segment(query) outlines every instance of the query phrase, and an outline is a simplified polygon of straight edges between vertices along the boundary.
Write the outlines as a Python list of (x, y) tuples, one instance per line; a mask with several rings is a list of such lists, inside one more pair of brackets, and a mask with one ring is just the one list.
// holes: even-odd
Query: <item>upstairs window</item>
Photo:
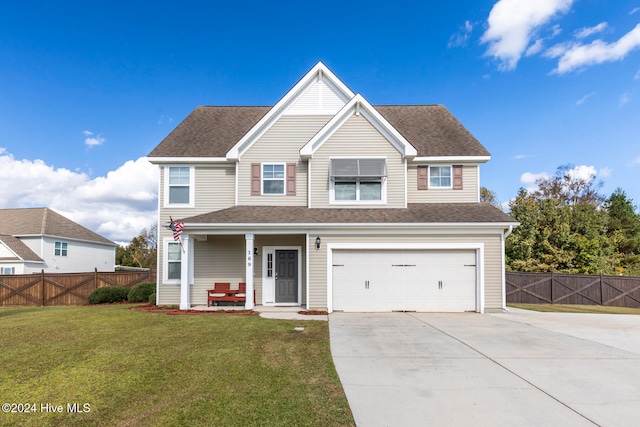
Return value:
[(56, 241), (54, 244), (54, 256), (61, 256), (66, 257), (68, 254), (68, 244), (65, 242), (60, 242)]
[(265, 164), (262, 165), (262, 194), (270, 194), (281, 195), (285, 194), (285, 164)]
[(192, 169), (189, 167), (179, 166), (181, 167), (168, 167), (168, 205), (187, 205), (191, 204), (192, 188)]
[(387, 176), (385, 159), (331, 159), (330, 164), (330, 178), (332, 185), (332, 200), (336, 202), (382, 202), (384, 199), (384, 184)]
[(451, 166), (429, 166), (429, 188), (452, 188), (452, 179)]

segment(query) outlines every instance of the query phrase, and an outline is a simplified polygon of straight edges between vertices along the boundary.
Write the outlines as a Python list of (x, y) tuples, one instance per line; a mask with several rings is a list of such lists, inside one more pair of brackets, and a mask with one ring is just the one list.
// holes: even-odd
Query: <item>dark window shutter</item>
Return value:
[(417, 188), (419, 190), (427, 190), (428, 188), (428, 167), (426, 166), (419, 166), (417, 169), (417, 181), (418, 179)]
[(463, 166), (461, 165), (455, 165), (452, 167), (453, 183), (453, 190), (462, 190), (463, 188)]
[(296, 194), (296, 163), (287, 163), (286, 168), (286, 195), (290, 195), (295, 196)]
[(257, 195), (261, 195), (261, 163), (251, 163), (251, 195), (253, 196)]

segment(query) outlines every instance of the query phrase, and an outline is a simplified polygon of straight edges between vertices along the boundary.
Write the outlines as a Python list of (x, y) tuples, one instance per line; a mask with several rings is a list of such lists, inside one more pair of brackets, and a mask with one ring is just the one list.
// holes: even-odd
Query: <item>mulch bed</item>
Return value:
[(151, 304), (133, 307), (131, 308), (139, 311), (155, 313), (163, 313), (171, 315), (201, 315), (205, 314), (222, 315), (255, 315), (259, 314), (257, 311), (249, 310), (181, 310), (174, 307), (158, 306)]
[(307, 315), (327, 315), (330, 314), (326, 311), (318, 310), (313, 310), (309, 311), (301, 310), (303, 311), (298, 311), (298, 314)]

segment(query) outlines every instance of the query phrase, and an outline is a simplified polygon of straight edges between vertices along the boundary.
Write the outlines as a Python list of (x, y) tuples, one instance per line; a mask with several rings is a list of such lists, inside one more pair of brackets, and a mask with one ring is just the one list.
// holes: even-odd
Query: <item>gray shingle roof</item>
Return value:
[(46, 235), (101, 243), (116, 246), (115, 243), (84, 227), (48, 208), (18, 208), (14, 209), (0, 209), (0, 234), (16, 236), (35, 235)]
[[(9, 235), (0, 235), (0, 242), (4, 243), (7, 247), (13, 251), (21, 260), (30, 261), (43, 261), (37, 254), (30, 249), (27, 245), (17, 238)], [(18, 258), (11, 258), (17, 260)], [(6, 260), (8, 258), (3, 258)]]
[(186, 218), (179, 220), (186, 223), (207, 224), (318, 224), (393, 224), (404, 223), (427, 224), (450, 223), (506, 223), (517, 224), (514, 219), (500, 210), (488, 204), (480, 203), (433, 203), (431, 204), (409, 204), (407, 208), (374, 209), (364, 208), (326, 208), (318, 209), (294, 206), (237, 206), (213, 212)]
[[(227, 153), (272, 107), (197, 107), (197, 108), (188, 116), (150, 153), (148, 157), (225, 157)], [(373, 107), (417, 149), (419, 157), (428, 156), (486, 156), (490, 154), (474, 136), (442, 105), (399, 105)]]

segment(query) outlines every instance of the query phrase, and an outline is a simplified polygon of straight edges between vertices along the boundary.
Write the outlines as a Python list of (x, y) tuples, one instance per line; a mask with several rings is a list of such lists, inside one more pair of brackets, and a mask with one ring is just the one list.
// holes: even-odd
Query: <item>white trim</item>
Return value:
[[(196, 190), (195, 185), (195, 166), (190, 166), (183, 164), (179, 165), (166, 165), (162, 166), (163, 170), (162, 173), (164, 178), (163, 207), (166, 208), (174, 208), (178, 209), (183, 208), (195, 208), (195, 194)], [(169, 203), (170, 191), (170, 182), (169, 184), (170, 169), (175, 167), (176, 168), (189, 168), (189, 203)]]
[(235, 164), (235, 206), (239, 205), (238, 204), (239, 192), (239, 180), (238, 175), (239, 169), (239, 161), (236, 161)]
[(338, 89), (338, 95), (344, 98), (345, 102), (354, 96), (353, 92), (332, 73), (322, 62), (318, 62), (293, 88), (289, 90), (281, 100), (272, 108), (268, 111), (266, 115), (253, 126), (226, 154), (226, 158), (230, 160), (235, 160), (240, 158), (242, 154), (266, 132), (283, 114), (287, 108), (295, 102), (308, 86), (314, 83), (316, 78), (321, 74), (324, 82), (326, 79)]
[[(262, 282), (263, 286), (262, 297), (262, 306), (302, 306), (302, 246), (262, 246)], [(275, 253), (280, 250), (297, 250), (298, 256), (297, 264), (298, 268), (297, 276), (298, 288), (297, 303), (275, 303), (275, 288), (273, 288), (274, 301), (269, 303), (265, 302), (265, 284), (267, 279), (266, 275), (267, 269), (267, 258), (266, 254), (273, 253), (274, 272), (276, 260)], [(273, 286), (275, 287), (275, 276), (273, 277)], [(308, 276), (308, 267), (307, 269), (307, 278)]]
[[(174, 237), (163, 237), (163, 244), (162, 275), (162, 285), (180, 285), (182, 279), (168, 279), (168, 266), (169, 262), (168, 257), (168, 248), (170, 244), (181, 244), (172, 238)], [(180, 260), (181, 268), (181, 275), (183, 268), (183, 257), (181, 252), (181, 262)]]
[(311, 180), (312, 174), (312, 160), (310, 157), (307, 161), (307, 199), (308, 199), (307, 203), (307, 207), (311, 209), (312, 201), (312, 196), (311, 198), (312, 190), (312, 185), (311, 187), (312, 178)]
[(153, 164), (159, 165), (170, 164), (191, 164), (198, 163), (196, 164), (215, 163), (230, 163), (229, 159), (222, 157), (147, 157), (146, 160)]
[[(495, 234), (502, 233), (504, 229), (517, 224), (517, 222), (501, 223), (485, 222), (483, 223), (259, 223), (255, 224), (237, 223), (211, 223), (207, 224), (195, 223), (185, 223), (185, 227), (189, 227), (193, 235), (198, 230), (204, 230), (199, 234), (216, 234), (219, 229), (220, 234), (245, 234), (246, 229), (259, 230), (266, 235), (268, 229), (280, 234), (300, 234), (300, 230), (323, 229), (331, 228), (337, 231), (344, 228), (347, 234), (356, 234), (360, 231), (366, 234), (368, 230), (356, 230), (356, 228), (385, 229), (391, 234), (397, 233), (401, 230), (409, 229), (413, 233), (421, 233), (420, 228), (424, 228), (424, 232), (428, 234), (442, 232), (454, 234), (485, 234), (493, 230)], [(229, 230), (238, 232), (230, 233)]]
[(187, 310), (191, 308), (191, 304), (190, 297), (191, 293), (190, 272), (190, 267), (192, 264), (191, 258), (192, 258), (191, 252), (192, 242), (188, 234), (183, 233), (180, 241), (181, 253), (181, 267), (180, 290), (180, 310)]
[(326, 245), (327, 249), (327, 263), (326, 268), (327, 276), (327, 309), (329, 313), (333, 312), (333, 250), (363, 250), (370, 249), (393, 250), (446, 250), (450, 249), (465, 250), (476, 250), (476, 311), (480, 313), (484, 313), (484, 243), (446, 243), (441, 243), (329, 243)]
[(305, 290), (306, 300), (305, 305), (308, 310), (310, 307), (310, 260), (309, 252), (310, 250), (310, 234), (307, 232), (305, 236), (306, 237), (305, 248)]
[(246, 257), (245, 278), (246, 291), (245, 304), (245, 309), (251, 310), (255, 307), (254, 294), (255, 287), (254, 282), (254, 247), (255, 235), (252, 233), (245, 233), (245, 249), (247, 253)]
[(427, 157), (414, 157), (412, 160), (413, 163), (428, 163), (435, 162), (460, 163), (485, 163), (490, 160), (491, 156), (431, 156)]
[(408, 162), (406, 158), (404, 160), (404, 208), (408, 208)]
[(302, 158), (312, 157), (317, 150), (353, 115), (361, 115), (380, 132), (385, 139), (400, 153), (405, 157), (414, 158), (417, 154), (417, 150), (380, 114), (359, 94), (353, 97), (315, 136), (299, 150)]

